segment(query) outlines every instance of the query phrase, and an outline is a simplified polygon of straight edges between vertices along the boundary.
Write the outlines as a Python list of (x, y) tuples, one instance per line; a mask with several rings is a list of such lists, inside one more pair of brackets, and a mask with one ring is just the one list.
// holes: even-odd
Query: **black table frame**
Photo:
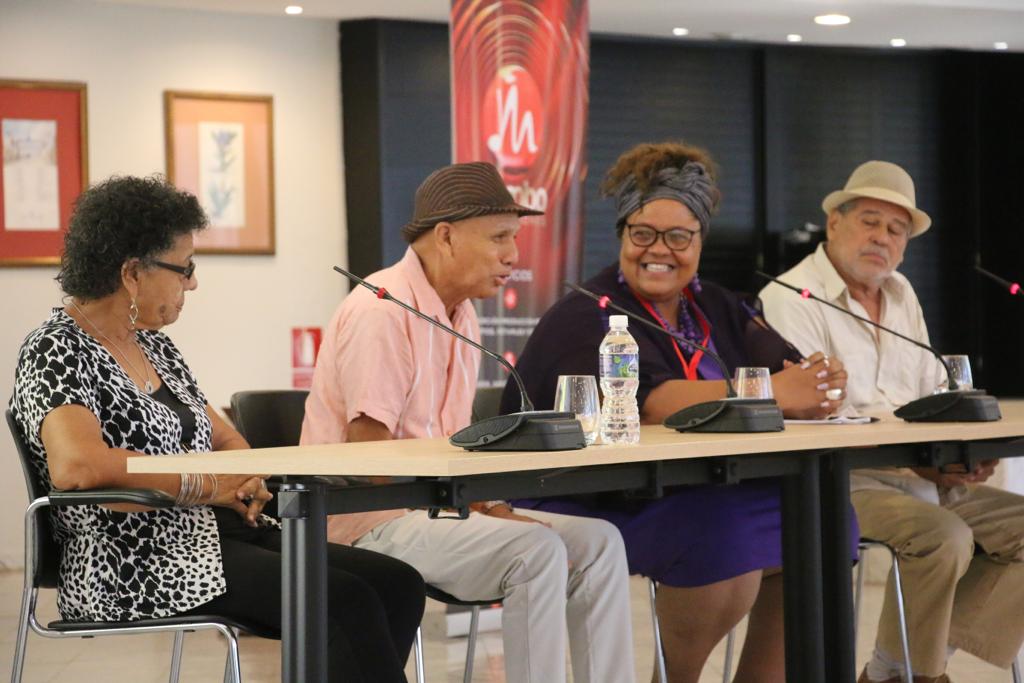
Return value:
[(842, 561), (840, 550), (849, 546), (850, 494), (849, 474), (852, 469), (886, 467), (939, 467), (960, 463), (969, 469), (981, 460), (1024, 456), (1024, 439), (1008, 438), (972, 441), (943, 442), (863, 448), (837, 449), (825, 453), (821, 469), (821, 509), (823, 536), (822, 544), (823, 562), (824, 650), (826, 657), (826, 681), (838, 683), (854, 683), (856, 677), (852, 569), (850, 563)]
[(849, 518), (849, 471), (853, 462), (857, 467), (878, 466), (941, 465), (957, 462), (969, 465), (980, 459), (1021, 455), (1024, 447), (999, 441), (915, 443), (869, 448), (824, 449), (736, 455), (447, 477), (425, 477), (398, 483), (367, 486), (332, 486), (322, 477), (289, 477), (277, 495), (283, 528), (282, 586), (282, 680), (291, 683), (326, 683), (326, 586), (326, 514), (405, 508), (463, 509), (472, 502), (503, 498), (530, 498), (615, 491), (652, 498), (661, 496), (667, 487), (692, 484), (729, 483), (752, 479), (781, 477), (782, 493), (786, 680), (790, 683), (853, 683), (854, 663)]

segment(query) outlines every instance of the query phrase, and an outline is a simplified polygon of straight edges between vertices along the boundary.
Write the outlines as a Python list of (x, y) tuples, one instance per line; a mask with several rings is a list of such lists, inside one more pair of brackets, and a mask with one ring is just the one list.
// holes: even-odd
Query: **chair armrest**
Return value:
[(109, 488), (97, 489), (65, 491), (50, 491), (48, 497), (51, 505), (55, 507), (68, 507), (80, 505), (96, 505), (122, 503), (141, 505), (153, 508), (169, 508), (175, 505), (175, 498), (162, 491), (153, 489)]

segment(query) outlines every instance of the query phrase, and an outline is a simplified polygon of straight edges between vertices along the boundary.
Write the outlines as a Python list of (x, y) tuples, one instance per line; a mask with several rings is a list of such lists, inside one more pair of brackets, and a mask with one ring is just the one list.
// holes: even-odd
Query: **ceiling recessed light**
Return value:
[(785, 37), (788, 42), (795, 43), (802, 42), (803, 38), (800, 34), (789, 34)]
[(906, 39), (900, 38), (892, 38), (890, 41), (890, 45), (893, 47), (905, 47), (907, 43)]
[(1008, 50), (1008, 43), (1000, 41), (993, 44), (994, 49), (999, 50)]
[(838, 14), (826, 14), (814, 17), (814, 21), (816, 24), (828, 26), (839, 26), (849, 24), (851, 20), (849, 16)]
[(689, 35), (689, 29), (682, 27), (677, 27), (672, 30), (673, 35), (681, 37)]
[(297, 15), (302, 14), (303, 10), (301, 6), (294, 5), (290, 5), (285, 8), (286, 14), (293, 15)]

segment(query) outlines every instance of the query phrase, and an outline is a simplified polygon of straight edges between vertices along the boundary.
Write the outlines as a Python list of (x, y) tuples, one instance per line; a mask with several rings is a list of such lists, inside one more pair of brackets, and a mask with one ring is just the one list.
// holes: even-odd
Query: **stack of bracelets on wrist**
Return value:
[[(210, 474), (180, 473), (180, 488), (175, 500), (176, 506), (186, 507), (198, 504), (204, 499), (208, 502), (214, 500), (219, 490), (219, 483), (215, 475)], [(204, 496), (206, 477), (211, 477), (211, 491), (208, 496)]]

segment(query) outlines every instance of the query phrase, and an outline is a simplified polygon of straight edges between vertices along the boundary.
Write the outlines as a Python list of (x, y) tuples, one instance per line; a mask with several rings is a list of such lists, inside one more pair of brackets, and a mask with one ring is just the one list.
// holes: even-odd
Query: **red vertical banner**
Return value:
[[(588, 9), (586, 0), (453, 0), (451, 23), (454, 162), (489, 161), (496, 165), (516, 202), (545, 211), (544, 216), (524, 218), (518, 240), (520, 260), (503, 292), (496, 299), (477, 302), (484, 344), (514, 362), (540, 316), (560, 297), (562, 280), (576, 281), (581, 273), (583, 186), (586, 169), (584, 154), (588, 105), (589, 51)], [(480, 380), (481, 386), (501, 386), (506, 380), (505, 372), (485, 358)]]

